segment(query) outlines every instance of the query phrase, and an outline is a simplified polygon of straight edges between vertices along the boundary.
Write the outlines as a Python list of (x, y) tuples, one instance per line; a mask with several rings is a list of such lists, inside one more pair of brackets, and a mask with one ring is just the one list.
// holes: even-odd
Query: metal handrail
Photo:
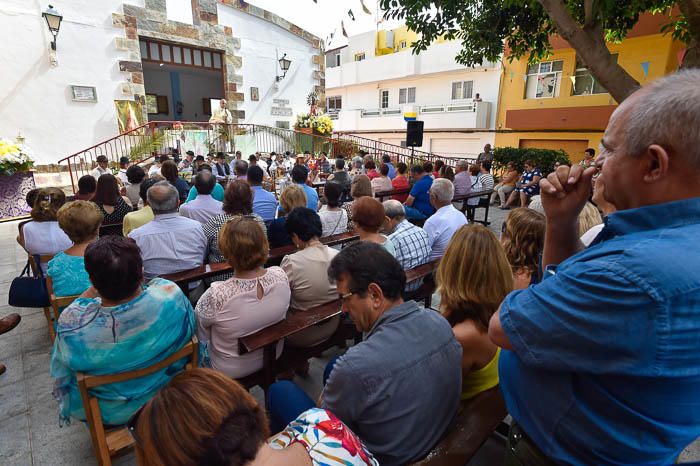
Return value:
[[(115, 167), (121, 157), (128, 156), (133, 159), (136, 148), (140, 151), (135, 162), (142, 164), (158, 155), (169, 154), (174, 147), (184, 152), (183, 144), (187, 139), (187, 131), (207, 131), (202, 141), (207, 147), (206, 151), (212, 148), (226, 152), (234, 152), (237, 145), (246, 144), (249, 149), (253, 143), (255, 152), (265, 153), (276, 152), (301, 152), (308, 150), (314, 154), (325, 152), (331, 157), (347, 157), (362, 150), (376, 157), (388, 155), (396, 162), (403, 161), (410, 165), (419, 162), (433, 161), (439, 157), (431, 153), (352, 135), (324, 136), (301, 131), (250, 124), (234, 124), (226, 125), (203, 122), (171, 121), (150, 121), (150, 122), (106, 140), (63, 158), (58, 163), (67, 164), (74, 192), (78, 178), (95, 167), (97, 157), (104, 154)], [(149, 142), (157, 141), (155, 150), (144, 151)], [(163, 129), (162, 142), (154, 138), (157, 131)], [(449, 159), (445, 161), (451, 165), (456, 163), (458, 159)], [(239, 137), (247, 134), (249, 140), (241, 141)]]

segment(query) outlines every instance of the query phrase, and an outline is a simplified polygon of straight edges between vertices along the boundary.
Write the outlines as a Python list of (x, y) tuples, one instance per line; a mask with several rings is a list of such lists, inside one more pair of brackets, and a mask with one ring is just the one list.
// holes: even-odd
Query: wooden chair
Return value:
[[(470, 193), (465, 195), (456, 196), (453, 198), (453, 202), (462, 202), (462, 208), (458, 209), (465, 214), (465, 211), (470, 222), (482, 223), (485, 227), (489, 225), (488, 217), (490, 206), (490, 197), (493, 192), (493, 189), (488, 189)], [(469, 206), (467, 202), (468, 199), (484, 197), (482, 196), (488, 196), (488, 199), (480, 199), (479, 205)], [(484, 208), (484, 220), (475, 220), (475, 212), (477, 208)]]
[[(56, 296), (53, 289), (51, 277), (47, 276), (47, 288), (51, 305), (52, 315), (53, 321), (57, 323), (62, 309), (68, 306), (81, 295), (61, 296)], [(50, 332), (52, 340), (53, 341), (55, 337), (55, 329), (52, 321), (50, 324)]]
[(454, 423), (445, 437), (431, 451), (424, 460), (410, 464), (410, 466), (462, 466), (468, 463), (487, 439), (491, 436), (507, 415), (505, 404), (498, 385), (462, 403), (460, 411)]
[(90, 432), (94, 452), (99, 466), (110, 466), (112, 457), (123, 453), (133, 446), (133, 440), (126, 426), (106, 430), (102, 420), (98, 399), (90, 394), (90, 390), (102, 386), (140, 378), (152, 374), (173, 364), (183, 359), (190, 360), (185, 366), (185, 370), (197, 367), (198, 361), (198, 342), (195, 336), (192, 340), (175, 353), (154, 365), (141, 369), (117, 374), (103, 375), (90, 375), (82, 373), (76, 374), (78, 384)]

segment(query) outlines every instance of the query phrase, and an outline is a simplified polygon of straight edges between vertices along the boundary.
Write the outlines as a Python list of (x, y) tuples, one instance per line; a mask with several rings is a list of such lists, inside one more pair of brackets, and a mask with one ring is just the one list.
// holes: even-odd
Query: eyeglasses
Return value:
[(127, 429), (129, 433), (134, 440), (136, 444), (140, 446), (142, 444), (137, 432), (136, 426), (138, 423), (139, 418), (146, 404), (144, 404), (130, 417), (126, 424)]
[(356, 294), (353, 292), (350, 292), (340, 295), (340, 299), (342, 303), (343, 302), (347, 299), (349, 298), (354, 294)]

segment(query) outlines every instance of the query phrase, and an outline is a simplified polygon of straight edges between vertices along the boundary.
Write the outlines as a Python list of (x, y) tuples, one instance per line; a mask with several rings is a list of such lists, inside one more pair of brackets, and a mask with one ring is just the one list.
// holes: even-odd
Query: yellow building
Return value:
[[(561, 38), (552, 38), (553, 54), (543, 62), (528, 66), (526, 58), (509, 63), (507, 58), (504, 63), (497, 121), (496, 147), (530, 147), (565, 150), (573, 162), (580, 160), (586, 148), (591, 147), (597, 151), (609, 118), (618, 103), (595, 81), (583, 64), (577, 62), (576, 52)], [(607, 46), (612, 54), (616, 54), (618, 63), (635, 79), (643, 85), (676, 70), (683, 52), (684, 45), (668, 36), (659, 33), (661, 26), (668, 21), (668, 16), (644, 14), (622, 43)]]

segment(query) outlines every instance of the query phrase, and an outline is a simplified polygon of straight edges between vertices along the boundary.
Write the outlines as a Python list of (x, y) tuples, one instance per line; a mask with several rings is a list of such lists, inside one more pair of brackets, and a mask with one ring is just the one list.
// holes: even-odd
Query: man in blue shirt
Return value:
[[(595, 167), (562, 166), (541, 182), (541, 196), (547, 219), (543, 264), (559, 264), (542, 283), (508, 295), (491, 320), (489, 334), (494, 342), (508, 351), (502, 351), (499, 366), (500, 384), (508, 409), (515, 422), (511, 428), (506, 464), (617, 465), (621, 464), (672, 465), (680, 452), (700, 435), (700, 256), (700, 132), (700, 70), (686, 70), (659, 80), (634, 93), (621, 104), (610, 119)], [(606, 183), (605, 198), (619, 210), (606, 219), (606, 226), (586, 250), (578, 239), (577, 218), (591, 192), (591, 179), (598, 169)]]
[(430, 174), (425, 172), (422, 166), (418, 165), (414, 165), (410, 170), (415, 182), (404, 204), (405, 208), (406, 218), (410, 220), (423, 220), (432, 215), (436, 211), (430, 202), (430, 196), (429, 192), (433, 182), (433, 179)]
[(250, 166), (247, 172), (247, 180), (250, 185), (253, 192), (253, 212), (261, 217), (265, 221), (275, 219), (275, 213), (278, 207), (278, 202), (274, 194), (266, 190), (262, 186), (263, 178), (264, 176), (262, 168), (258, 166)]
[(302, 165), (295, 165), (293, 168), (291, 173), (292, 181), (302, 187), (306, 195), (307, 201), (307, 207), (317, 212), (318, 208), (319, 197), (317, 191), (313, 188), (307, 185), (306, 181), (308, 177), (308, 169)]
[(382, 156), (382, 162), (387, 165), (389, 169), (388, 178), (392, 179), (393, 180), (396, 176), (396, 170), (394, 166), (392, 165), (390, 156), (386, 154)]

